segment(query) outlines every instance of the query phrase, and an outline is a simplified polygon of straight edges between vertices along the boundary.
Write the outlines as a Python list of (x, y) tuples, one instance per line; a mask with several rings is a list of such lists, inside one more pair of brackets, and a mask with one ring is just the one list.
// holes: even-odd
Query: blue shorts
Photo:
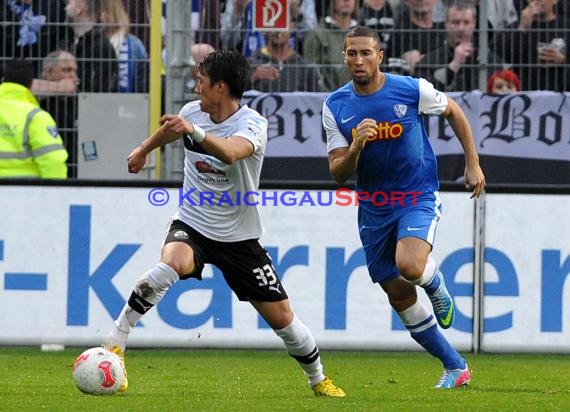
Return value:
[(433, 246), (437, 224), (441, 215), (441, 203), (438, 191), (431, 193), (425, 193), (419, 196), (417, 204), (395, 209), (393, 214), (380, 215), (368, 212), (360, 208), (358, 212), (358, 223), (360, 235), (366, 258), (369, 274), (373, 282), (380, 283), (398, 277), (400, 274), (396, 266), (395, 257), (397, 241), (405, 237), (416, 237), (426, 241)]

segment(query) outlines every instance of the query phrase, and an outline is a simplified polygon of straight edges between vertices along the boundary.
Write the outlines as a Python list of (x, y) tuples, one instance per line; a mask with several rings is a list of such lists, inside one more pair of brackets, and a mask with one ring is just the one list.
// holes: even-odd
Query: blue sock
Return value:
[(465, 361), (457, 351), (450, 344), (437, 327), (437, 323), (432, 313), (417, 300), (413, 305), (398, 314), (414, 340), (422, 346), (428, 353), (441, 360), (445, 369), (464, 369), (466, 365)]
[(417, 333), (411, 332), (412, 338), (428, 351), (433, 356), (441, 360), (445, 369), (463, 369), (466, 367), (466, 363), (459, 353), (455, 350), (438, 329), (437, 325), (434, 325), (423, 331)]

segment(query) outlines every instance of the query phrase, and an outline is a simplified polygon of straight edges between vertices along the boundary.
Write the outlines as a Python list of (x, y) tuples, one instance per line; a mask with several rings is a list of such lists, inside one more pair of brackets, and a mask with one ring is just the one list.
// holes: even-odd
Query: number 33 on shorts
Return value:
[(252, 270), (256, 275), (256, 277), (259, 281), (258, 285), (261, 287), (265, 287), (266, 286), (269, 290), (273, 290), (280, 293), (278, 279), (273, 268), (270, 264), (266, 264), (261, 268), (256, 268)]

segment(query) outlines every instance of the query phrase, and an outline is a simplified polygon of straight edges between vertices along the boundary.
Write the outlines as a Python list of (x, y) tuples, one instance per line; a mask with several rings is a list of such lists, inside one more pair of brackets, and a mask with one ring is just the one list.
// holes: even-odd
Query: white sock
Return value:
[[(178, 274), (171, 267), (164, 263), (160, 262), (144, 274), (138, 279), (133, 292), (133, 295), (143, 298), (147, 302), (152, 305), (147, 310), (158, 303), (162, 298), (166, 292), (179, 278)], [(124, 350), (126, 346), (126, 342), (130, 331), (145, 314), (141, 313), (133, 309), (127, 301), (118, 318), (114, 321), (115, 326), (108, 336), (106, 344), (113, 346), (119, 346)]]
[[(397, 313), (408, 330), (413, 333), (418, 333), (436, 324), (436, 320), (433, 317), (432, 313), (417, 299), (416, 302), (408, 308), (403, 311)], [(433, 318), (428, 322), (424, 322), (431, 317)], [(414, 328), (412, 327), (415, 325), (419, 325)]]
[(295, 358), (303, 370), (308, 379), (311, 386), (315, 385), (325, 379), (323, 372), (323, 366), (321, 362), (318, 350), (313, 335), (298, 317), (294, 315), (292, 322), (287, 327), (274, 331), (284, 341), (288, 354)]
[(430, 253), (428, 257), (422, 276), (416, 280), (411, 283), (422, 287), (430, 284), (436, 273), (437, 263)]
[(108, 335), (105, 341), (105, 346), (110, 348), (111, 347), (116, 346), (120, 347), (124, 352), (128, 336), (128, 332), (125, 332), (120, 326), (117, 319), (114, 327)]
[[(162, 298), (166, 292), (179, 278), (177, 272), (165, 263), (159, 262), (139, 279), (135, 287), (135, 292), (145, 300), (155, 306)], [(148, 282), (144, 283), (146, 279)]]

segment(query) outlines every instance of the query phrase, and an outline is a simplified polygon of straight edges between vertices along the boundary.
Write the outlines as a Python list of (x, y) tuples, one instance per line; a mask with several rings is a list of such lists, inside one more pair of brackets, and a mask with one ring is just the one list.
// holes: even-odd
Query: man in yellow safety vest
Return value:
[(0, 88), (0, 178), (40, 178), (63, 179), (67, 178), (67, 169), (66, 162), (68, 155), (64, 147), (55, 122), (52, 116), (47, 112), (41, 109), (38, 102), (30, 90), (34, 76), (32, 63), (24, 60), (13, 60), (6, 65)]

